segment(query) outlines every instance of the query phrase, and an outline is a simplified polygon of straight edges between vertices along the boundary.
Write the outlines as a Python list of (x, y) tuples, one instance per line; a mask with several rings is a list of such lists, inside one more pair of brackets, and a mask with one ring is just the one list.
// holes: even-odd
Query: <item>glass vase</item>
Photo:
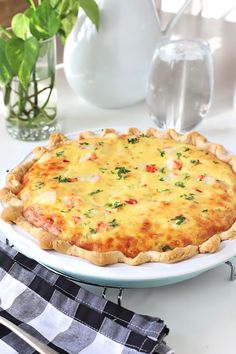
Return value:
[(40, 42), (39, 55), (28, 86), (25, 90), (17, 78), (15, 76), (9, 84), (4, 89), (3, 96), (4, 100), (6, 121), (6, 127), (9, 134), (14, 138), (27, 141), (34, 141), (47, 139), (49, 135), (57, 129), (56, 109), (57, 95), (55, 85), (56, 53), (56, 37), (51, 38)]

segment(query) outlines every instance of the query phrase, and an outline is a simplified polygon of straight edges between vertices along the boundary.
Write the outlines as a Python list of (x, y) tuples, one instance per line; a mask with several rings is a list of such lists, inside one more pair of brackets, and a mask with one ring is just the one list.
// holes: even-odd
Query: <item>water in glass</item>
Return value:
[(207, 113), (209, 109), (211, 101), (213, 86), (213, 72), (212, 59), (209, 47), (205, 42), (194, 40), (166, 40), (161, 42), (158, 46), (153, 59), (149, 76), (146, 99), (149, 111), (157, 126), (161, 129), (173, 128), (180, 132), (189, 131), (198, 124)]

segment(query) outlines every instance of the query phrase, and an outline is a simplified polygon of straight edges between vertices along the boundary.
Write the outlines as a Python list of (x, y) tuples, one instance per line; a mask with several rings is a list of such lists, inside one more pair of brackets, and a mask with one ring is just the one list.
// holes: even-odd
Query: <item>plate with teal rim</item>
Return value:
[[(132, 266), (122, 263), (100, 267), (80, 258), (56, 252), (52, 250), (43, 250), (38, 247), (36, 239), (16, 225), (7, 224), (0, 219), (0, 229), (8, 240), (18, 251), (51, 269), (77, 280), (97, 285), (126, 288), (141, 288), (162, 286), (179, 282), (192, 278), (204, 272), (220, 265), (236, 255), (236, 240), (229, 240), (221, 242), (219, 250), (215, 253), (211, 254), (199, 254), (189, 259), (174, 264), (154, 263), (147, 263), (136, 266)], [(32, 158), (32, 154), (28, 154), (20, 163), (24, 162)], [(4, 206), (0, 203), (0, 212)], [(76, 134), (70, 135), (73, 138)]]

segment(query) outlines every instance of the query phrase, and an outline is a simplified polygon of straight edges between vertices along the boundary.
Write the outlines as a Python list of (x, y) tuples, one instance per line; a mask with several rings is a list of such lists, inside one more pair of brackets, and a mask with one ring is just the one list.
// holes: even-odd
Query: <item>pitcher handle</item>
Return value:
[(193, 0), (186, 0), (185, 2), (180, 9), (171, 20), (170, 20), (165, 29), (162, 30), (161, 27), (160, 19), (157, 8), (156, 9), (156, 4), (155, 0), (152, 0), (152, 2), (156, 17), (158, 24), (159, 28), (160, 27), (162, 35), (164, 36), (168, 35), (175, 26), (184, 12), (185, 10), (190, 4)]

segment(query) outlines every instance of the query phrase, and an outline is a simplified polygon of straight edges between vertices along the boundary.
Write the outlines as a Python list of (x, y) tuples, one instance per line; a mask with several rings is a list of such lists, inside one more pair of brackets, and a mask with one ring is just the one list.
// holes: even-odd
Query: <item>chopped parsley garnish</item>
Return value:
[(57, 183), (66, 183), (70, 181), (70, 179), (66, 177), (63, 177), (60, 175), (56, 177), (53, 178), (59, 182)]
[(208, 212), (208, 209), (202, 209), (201, 212)]
[(170, 189), (166, 189), (160, 190), (156, 189), (156, 191), (162, 193), (166, 192), (170, 192), (172, 190)]
[(168, 245), (165, 245), (161, 247), (161, 249), (164, 253), (165, 252), (173, 249)]
[(89, 145), (89, 143), (87, 142), (81, 142), (80, 145)]
[(158, 152), (159, 151), (161, 157), (164, 157), (165, 155), (165, 151), (158, 148)]
[(109, 169), (105, 168), (102, 167), (98, 169), (103, 173), (104, 173)]
[(199, 159), (197, 160), (193, 160), (195, 159), (189, 161), (193, 164), (196, 165), (200, 164), (200, 160)]
[(102, 141), (97, 143), (101, 146), (105, 145), (104, 144), (104, 142), (103, 143)]
[(182, 215), (179, 215), (174, 218), (170, 220), (172, 221), (175, 221), (176, 225), (181, 225), (186, 219), (187, 218)]
[(141, 132), (140, 137), (149, 137), (143, 133), (142, 134)]
[(184, 179), (186, 180), (190, 178), (190, 175), (187, 173), (185, 173)]
[(86, 218), (91, 218), (91, 213), (95, 210), (92, 208), (88, 210), (88, 211), (84, 213), (84, 216), (88, 217)]
[(60, 151), (56, 152), (56, 156), (59, 157), (63, 155), (64, 153), (63, 149), (62, 151)]
[(186, 152), (190, 150), (190, 148), (186, 147), (185, 147), (183, 151)]
[(133, 138), (128, 138), (128, 143), (135, 144), (139, 142), (139, 139), (135, 137)]
[(182, 182), (181, 181), (177, 181), (175, 184), (175, 186), (182, 187), (180, 188), (185, 188), (185, 184)]
[(116, 201), (112, 203), (107, 203), (104, 205), (110, 208), (115, 209), (116, 209), (121, 207), (125, 205), (126, 204)]
[(90, 233), (92, 234), (96, 234), (97, 232), (98, 231), (94, 228), (89, 228)]
[(39, 182), (36, 182), (35, 187), (37, 189), (41, 189), (45, 184), (45, 183), (41, 181), (37, 181)]
[(159, 181), (164, 182), (165, 180), (162, 176), (159, 180)]
[(188, 194), (184, 194), (179, 197), (182, 197), (187, 200), (193, 200), (194, 198), (194, 193), (190, 193)]
[(109, 222), (109, 226), (110, 226), (114, 228), (120, 225), (118, 223), (116, 220), (117, 219), (113, 219), (113, 220)]
[(160, 168), (158, 172), (163, 173), (163, 175), (166, 171), (167, 170), (163, 167), (161, 168)]
[(181, 159), (179, 158), (183, 155), (182, 154), (181, 152), (177, 152), (176, 154), (178, 159)]
[(92, 196), (93, 195), (103, 192), (103, 190), (97, 189), (97, 190), (90, 193), (88, 194)]
[(125, 176), (126, 174), (130, 172), (130, 170), (129, 170), (124, 167), (116, 167), (115, 169), (117, 172), (118, 177), (119, 181), (120, 179), (124, 179), (128, 176)]

